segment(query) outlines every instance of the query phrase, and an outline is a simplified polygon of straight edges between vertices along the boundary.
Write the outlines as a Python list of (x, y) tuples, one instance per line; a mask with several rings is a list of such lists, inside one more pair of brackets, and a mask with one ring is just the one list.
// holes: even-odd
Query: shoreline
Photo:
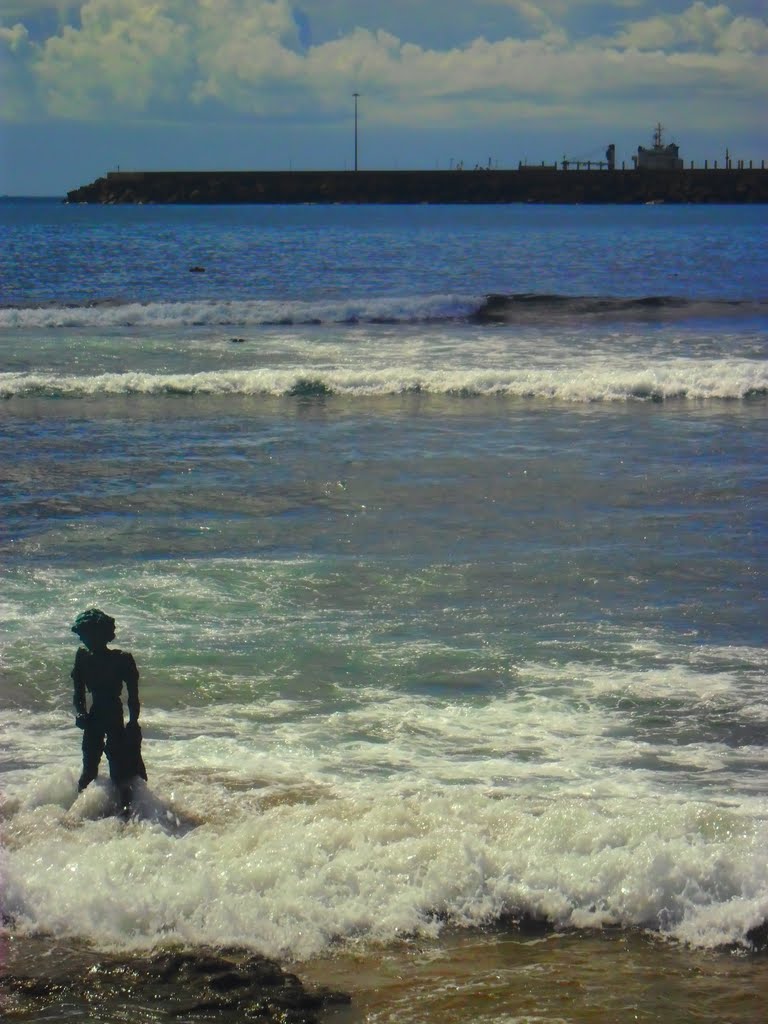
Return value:
[(595, 1019), (618, 1020), (634, 1010), (636, 1020), (669, 1024), (687, 1024), (694, 1004), (701, 1024), (754, 1024), (768, 996), (764, 954), (691, 948), (638, 929), (558, 930), (526, 921), (520, 926), (501, 923), (468, 931), (447, 927), (438, 938), (403, 939), (400, 943), (359, 948), (352, 945), (304, 962), (280, 963), (246, 949), (172, 948), (129, 954), (101, 952), (74, 940), (11, 936), (6, 940), (0, 999), (8, 1019), (28, 1022), (48, 1019), (58, 1005), (72, 1021), (123, 1019), (118, 1011), (131, 1004), (136, 1024), (148, 1024), (192, 1014), (196, 1019), (239, 1022), (259, 1007), (259, 1020), (300, 1024), (406, 1024), (411, 1020), (432, 1024), (498, 1020), (500, 1014), (533, 1015), (584, 1024)]
[(753, 1024), (760, 1019), (768, 992), (764, 957), (693, 949), (638, 930), (520, 932), (500, 927), (470, 932), (447, 932), (438, 940), (417, 942), (377, 951), (342, 953), (302, 965), (302, 976), (311, 983), (322, 977), (324, 983), (349, 991), (356, 1014), (349, 1024), (407, 1024), (414, 1020), (422, 1024), (492, 1024), (508, 1020), (568, 1021), (572, 1024), (589, 1024), (594, 1021), (634, 1020), (657, 1024), (690, 1024), (692, 1006), (700, 1024)]

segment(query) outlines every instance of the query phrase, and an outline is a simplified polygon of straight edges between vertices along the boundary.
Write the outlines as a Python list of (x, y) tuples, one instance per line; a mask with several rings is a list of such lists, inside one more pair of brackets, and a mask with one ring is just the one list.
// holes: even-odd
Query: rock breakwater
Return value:
[(116, 171), (67, 193), (68, 203), (125, 204), (287, 204), (322, 203), (421, 204), (585, 203), (644, 204), (669, 203), (768, 203), (768, 169), (696, 169), (672, 171), (602, 170), (560, 170), (554, 167), (523, 168), (517, 170), (419, 171)]

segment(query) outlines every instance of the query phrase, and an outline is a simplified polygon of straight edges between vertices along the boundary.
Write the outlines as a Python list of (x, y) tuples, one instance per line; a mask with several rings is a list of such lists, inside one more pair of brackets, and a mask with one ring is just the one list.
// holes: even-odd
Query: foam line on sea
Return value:
[(48, 328), (79, 327), (106, 328), (153, 325), (163, 327), (211, 325), (228, 326), (337, 323), (348, 324), (359, 322), (423, 322), (464, 319), (482, 306), (482, 298), (453, 295), (433, 295), (417, 297), (389, 298), (364, 297), (322, 301), (280, 300), (218, 301), (213, 300), (139, 303), (127, 301), (113, 301), (82, 305), (52, 305), (0, 308), (0, 328)]
[[(89, 939), (103, 948), (148, 948), (162, 940), (205, 945), (247, 944), (273, 955), (304, 958), (322, 953), (337, 941), (390, 942), (404, 935), (436, 936), (444, 925), (479, 926), (524, 913), (568, 929), (614, 924), (653, 929), (702, 947), (747, 942), (747, 932), (767, 916), (766, 822), (749, 814), (749, 800), (731, 808), (636, 787), (623, 792), (611, 779), (548, 799), (546, 775), (539, 777), (537, 797), (524, 797), (514, 787), (489, 792), (486, 786), (438, 786), (407, 777), (395, 782), (331, 784), (305, 760), (298, 774), (270, 778), (268, 754), (247, 758), (248, 746), (215, 735), (188, 742), (183, 758), (195, 758), (195, 771), (173, 771), (162, 756), (158, 764), (171, 788), (161, 799), (150, 792), (137, 797), (138, 818), (127, 827), (109, 815), (110, 796), (97, 784), (75, 805), (75, 772), (28, 781), (5, 834), (6, 910), (19, 934), (46, 932)], [(236, 794), (228, 794), (227, 765), (238, 763)]]
[(768, 393), (768, 366), (748, 360), (637, 360), (624, 358), (607, 367), (602, 360), (585, 360), (578, 368), (566, 366), (547, 370), (534, 367), (497, 371), (465, 369), (453, 371), (409, 366), (393, 366), (379, 370), (306, 367), (167, 374), (132, 372), (82, 376), (30, 373), (0, 373), (0, 397), (74, 397), (134, 395), (195, 395), (288, 396), (336, 395), (369, 397), (419, 393), (465, 397), (503, 397), (574, 402), (687, 399), (692, 400), (726, 400), (763, 397)]
[(527, 293), (516, 295), (478, 295), (444, 294), (306, 301), (294, 299), (212, 300), (137, 303), (126, 299), (99, 300), (87, 303), (47, 303), (28, 306), (0, 305), (0, 329), (81, 328), (110, 329), (121, 327), (157, 326), (166, 328), (205, 325), (218, 326), (342, 324), (369, 323), (423, 323), (470, 320), (481, 322), (513, 323), (594, 320), (675, 322), (686, 319), (751, 317), (765, 314), (766, 302), (757, 300), (698, 299), (670, 296), (580, 296)]
[[(45, 933), (90, 940), (100, 948), (145, 949), (162, 942), (251, 946), (274, 955), (300, 959), (324, 953), (340, 942), (375, 944), (409, 936), (437, 937), (445, 927), (475, 927), (526, 914), (562, 928), (643, 927), (703, 948), (749, 944), (749, 932), (768, 915), (764, 778), (768, 763), (761, 737), (768, 714), (762, 686), (766, 652), (759, 646), (681, 642), (675, 632), (583, 623), (570, 642), (537, 640), (523, 658), (518, 643), (467, 623), (465, 635), (405, 632), (394, 597), (423, 614), (433, 593), (443, 618), (460, 594), (461, 572), (411, 573), (389, 585), (380, 568), (367, 601), (343, 588), (333, 609), (319, 587), (337, 584), (317, 563), (222, 559), (147, 563), (141, 573), (121, 565), (84, 574), (41, 566), (32, 581), (50, 600), (32, 626), (28, 617), (30, 573), (9, 582), (4, 657), (31, 677), (32, 691), (19, 679), (19, 695), (36, 706), (2, 709), (6, 912), (18, 935)], [(127, 826), (110, 815), (113, 798), (105, 782), (77, 797), (76, 739), (65, 682), (39, 690), (39, 678), (55, 678), (65, 637), (61, 610), (85, 603), (96, 592), (120, 607), (126, 645), (143, 636), (142, 670), (150, 686), (142, 722), (153, 778), (137, 795), (136, 816)], [(354, 680), (340, 670), (344, 651), (355, 659)], [(299, 594), (305, 594), (300, 622), (294, 613)], [(559, 660), (540, 656), (561, 648)]]

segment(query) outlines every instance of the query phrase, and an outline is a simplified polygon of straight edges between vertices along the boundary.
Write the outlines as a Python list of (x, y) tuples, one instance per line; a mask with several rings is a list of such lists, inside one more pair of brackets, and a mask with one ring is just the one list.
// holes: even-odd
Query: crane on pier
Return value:
[(599, 150), (593, 150), (591, 154), (586, 157), (575, 158), (564, 156), (561, 162), (562, 169), (566, 171), (570, 169), (583, 170), (601, 169), (615, 170), (615, 144), (611, 143), (607, 147), (604, 160), (595, 159), (593, 154), (599, 152)]

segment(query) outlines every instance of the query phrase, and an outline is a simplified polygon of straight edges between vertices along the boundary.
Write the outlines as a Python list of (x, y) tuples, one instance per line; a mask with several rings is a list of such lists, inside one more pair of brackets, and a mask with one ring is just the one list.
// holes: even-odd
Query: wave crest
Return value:
[(466, 322), (483, 324), (516, 323), (578, 322), (600, 318), (623, 321), (667, 321), (713, 317), (742, 317), (766, 314), (768, 301), (681, 298), (672, 296), (617, 297), (525, 293), (517, 294), (495, 293), (483, 297), (453, 294), (325, 300), (205, 300), (146, 303), (108, 299), (85, 303), (0, 307), (0, 328), (86, 328), (228, 326), (293, 326), (329, 324)]
[(650, 367), (612, 367), (592, 363), (575, 368), (562, 367), (501, 370), (438, 370), (396, 366), (379, 370), (318, 370), (314, 367), (298, 367), (284, 370), (264, 369), (165, 374), (137, 372), (100, 374), (92, 377), (34, 373), (0, 373), (0, 398), (36, 397), (79, 398), (127, 395), (182, 395), (292, 397), (346, 396), (356, 398), (385, 397), (412, 393), (456, 397), (512, 398), (564, 402), (589, 402), (697, 400), (738, 400), (764, 398), (768, 393), (768, 366), (749, 360), (716, 361), (679, 360)]
[(692, 299), (670, 296), (622, 297), (600, 296), (572, 296), (553, 294), (522, 293), (518, 294), (489, 294), (469, 319), (481, 323), (543, 322), (562, 319), (575, 320), (602, 318), (628, 321), (649, 320), (659, 321), (692, 318), (752, 315), (768, 310), (768, 302), (715, 299)]
[(328, 324), (449, 322), (467, 320), (482, 301), (475, 297), (448, 295), (431, 295), (418, 297), (346, 299), (317, 301), (285, 300), (206, 300), (179, 302), (155, 302), (145, 303), (108, 300), (84, 304), (17, 306), (0, 307), (0, 328), (95, 328), (148, 327), (171, 328), (202, 326), (299, 326)]

